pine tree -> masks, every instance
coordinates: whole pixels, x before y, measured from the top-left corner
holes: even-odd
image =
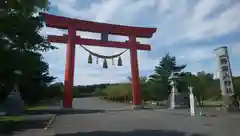
[[[171,88],[170,84],[169,77],[173,72],[179,72],[185,68],[187,66],[185,65],[176,65],[176,59],[174,56],[170,56],[168,52],[160,61],[158,66],[155,67],[154,72],[150,77],[149,80],[149,86],[151,87],[150,91],[151,90],[152,97],[153,97],[158,100],[163,100],[167,99],[169,92],[170,88]]]

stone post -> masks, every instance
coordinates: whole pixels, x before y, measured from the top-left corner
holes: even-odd
[[[176,85],[176,81],[171,81],[171,85],[172,87],[170,97],[170,109],[175,109],[176,105],[175,102],[175,98],[177,91]]]
[[[175,109],[176,107],[176,94],[178,93],[177,86],[176,87],[177,83],[176,81],[179,79],[178,74],[178,73],[173,72],[169,78],[167,78],[171,81],[170,85],[172,86],[170,97],[170,109]]]
[[[190,86],[187,88],[189,89],[189,93],[190,107],[190,114],[191,116],[195,116],[196,112],[196,107],[195,98],[193,92],[193,88],[194,87]]]

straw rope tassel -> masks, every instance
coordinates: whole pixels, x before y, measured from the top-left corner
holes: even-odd
[[[92,64],[92,56],[93,55],[89,54],[88,61],[89,64]]]
[[[108,68],[107,64],[107,60],[105,59],[104,58],[103,67],[104,68]]]
[[[99,62],[98,56],[96,59],[96,64],[100,63]]]
[[[122,66],[122,61],[121,56],[119,56],[118,61],[118,66]]]
[[[114,65],[114,58],[112,58],[112,65]]]

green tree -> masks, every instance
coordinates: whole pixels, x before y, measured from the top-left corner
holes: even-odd
[[[140,84],[146,83],[147,79],[147,77],[145,76],[140,76],[139,78]],[[132,77],[130,76],[128,76],[128,80],[131,84],[132,81]]]
[[[106,87],[106,88],[102,90],[104,92],[101,94],[105,94],[106,98],[106,99],[113,100],[122,101],[127,100],[131,100],[132,98],[131,84],[129,83],[122,83],[120,84],[110,85]]]
[[[18,61],[14,67],[22,71],[23,75],[22,75],[16,80],[12,82],[14,83],[18,83],[21,94],[24,100],[29,103],[33,103],[43,99],[47,97],[47,93],[48,93],[46,89],[55,78],[51,76],[49,76],[49,73],[48,68],[49,70],[48,64],[44,62],[41,54],[29,51],[29,52],[20,53],[18,56],[19,61]],[[21,63],[19,64],[17,64],[17,63]]]
[[[40,52],[47,51],[51,49],[55,49],[55,47],[50,45],[44,37],[39,34],[40,29],[43,27],[43,21],[41,17],[37,15],[37,12],[41,10],[47,10],[48,6],[48,0],[4,0],[0,2],[0,5],[3,5],[0,10],[0,49],[0,63],[5,65],[0,65],[0,83],[2,86],[0,90],[4,96],[1,96],[2,99],[13,88],[13,84],[17,82],[16,79],[18,78],[21,89],[21,95],[26,99],[32,96],[34,91],[36,96],[42,97],[41,92],[36,90],[43,90],[49,83],[53,81],[53,77],[49,76],[48,68],[48,64],[43,62],[43,58]],[[20,70],[24,73],[21,77],[17,77],[13,74],[15,70]],[[34,99],[34,97],[31,98]]]
[[[183,73],[182,74],[181,79],[183,83],[184,85],[185,83],[185,90],[189,90],[186,88],[191,85],[193,88],[193,92],[196,97],[199,104],[202,105],[202,100],[207,99],[214,98],[216,99],[219,95],[219,89],[217,88],[218,84],[215,84],[212,73],[207,73],[203,71],[202,71],[200,72],[199,72],[195,75],[189,72]]]
[[[50,84],[47,89],[47,93],[46,91],[47,95],[47,98],[62,98],[63,96],[63,83],[61,82],[55,82],[57,83]]]
[[[196,97],[199,104],[201,104],[201,101],[204,94],[204,90],[203,92],[201,85],[199,84],[200,82],[199,78],[195,75],[189,72],[185,72],[187,73],[182,73],[181,80],[184,85],[184,90],[189,90],[188,87],[191,86],[193,87],[193,92]]]
[[[149,86],[147,80],[148,82],[148,78],[145,76],[141,76],[139,80],[140,80],[140,84],[141,98],[143,100],[151,100],[152,98],[150,93]],[[131,84],[131,82],[132,78],[129,76],[128,79]]]
[[[233,77],[233,83],[235,95],[237,97],[240,99],[240,76],[236,77]]]
[[[155,67],[154,72],[150,77],[149,82],[150,89],[151,91],[152,97],[158,100],[163,100],[167,99],[169,92],[169,91],[171,88],[170,84],[169,77],[173,72],[179,72],[185,68],[187,66],[185,65],[177,65],[176,62],[176,58],[173,56],[168,55],[170,54],[166,54],[160,61],[158,66]]]
[[[18,50],[23,51],[27,50],[36,51],[46,51],[55,47],[51,46],[47,40],[38,33],[43,26],[43,19],[39,16],[36,15],[39,10],[46,10],[48,7],[48,1],[46,0],[4,0],[3,2],[5,3],[4,10],[8,13],[4,16],[1,16],[0,21],[0,37],[1,49],[10,50]]]

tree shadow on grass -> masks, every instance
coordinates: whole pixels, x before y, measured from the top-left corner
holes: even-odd
[[[48,124],[49,120],[50,119],[44,119],[40,120],[30,120],[14,121],[0,121],[0,135],[3,134],[10,134],[16,131],[23,131],[29,129],[42,129]]]
[[[102,131],[86,132],[81,132],[69,134],[58,134],[54,136],[208,136],[204,134],[200,134],[194,133],[196,134],[190,134],[183,132],[181,132],[173,130],[133,130],[135,131],[123,132],[106,131]]]
[[[99,113],[103,113],[107,111],[103,110],[95,110],[79,109],[47,109],[45,110],[27,110],[23,113],[29,115],[35,115],[50,114],[56,114],[60,115],[69,114],[84,114]]]
[[[28,110],[24,111],[24,114],[27,115],[35,115],[52,114],[62,115],[71,114],[87,114],[102,113],[111,112],[128,111],[135,111],[131,108],[124,108],[120,109],[105,109],[107,110],[99,109],[51,109],[35,110]],[[156,110],[156,108],[153,108],[146,107],[139,109],[140,110]],[[159,107],[158,109],[160,109]]]

